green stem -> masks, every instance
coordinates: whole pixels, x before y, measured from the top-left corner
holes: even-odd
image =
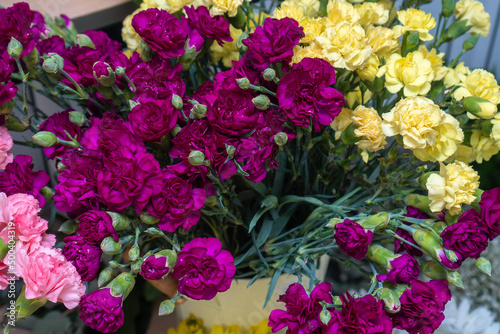
[[[250,84],[249,88],[253,89],[262,93],[268,94],[273,96],[276,97],[276,93],[273,92],[264,87],[260,86],[255,86],[257,85]]]

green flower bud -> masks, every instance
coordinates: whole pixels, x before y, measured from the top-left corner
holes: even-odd
[[[249,89],[250,87],[250,82],[248,78],[238,78],[240,79],[236,79],[236,81],[238,85],[241,89]]]
[[[283,146],[287,144],[288,140],[288,136],[286,133],[282,132],[279,132],[274,135],[273,139],[276,145],[281,146]]]
[[[180,62],[183,68],[183,70],[189,70],[193,64],[196,59],[198,55],[201,51],[197,51],[195,46],[191,47],[189,45],[190,41],[188,36],[188,38],[185,43],[184,49],[185,51],[183,55],[179,58],[179,62]]]
[[[112,236],[107,236],[109,237],[104,238],[101,243],[101,250],[102,250],[104,254],[111,255],[115,255],[120,253],[122,248],[122,243],[120,239],[117,243]]]
[[[116,82],[116,76],[113,70],[109,64],[101,61],[99,61],[94,63],[93,68],[93,75],[96,80],[103,86],[108,87],[112,87]]]
[[[121,240],[122,245],[123,250],[124,249],[132,245],[135,241],[135,236],[131,235],[127,235],[123,237],[119,239]]]
[[[236,151],[236,148],[235,147],[231,145],[225,144],[226,150],[227,155],[228,153],[228,158],[231,159],[233,159],[235,151]]]
[[[126,72],[126,69],[125,68],[121,66],[117,66],[115,69],[115,74],[119,76],[124,76]]]
[[[130,221],[126,215],[110,211],[105,211],[111,216],[112,220],[112,224],[115,230],[118,231],[126,229],[130,225]]]
[[[140,217],[141,221],[146,224],[150,225],[158,223],[160,219],[146,212],[141,212]]]
[[[255,96],[252,100],[252,102],[256,108],[263,111],[268,109],[271,103],[269,97],[266,95],[261,94],[256,97]]]
[[[183,109],[183,102],[182,98],[178,95],[177,94],[173,94],[172,99],[172,103],[175,109],[179,110]]]
[[[452,23],[446,30],[443,36],[443,39],[448,42],[453,40],[461,36],[470,30],[470,26],[467,25],[467,21],[465,20],[457,20]]]
[[[391,269],[390,261],[398,257],[399,257],[399,255],[395,255],[393,252],[388,249],[381,246],[379,245],[373,244],[369,246],[366,257],[367,256],[372,262],[374,262],[378,264],[382,267],[386,269]]]
[[[427,196],[414,194],[410,194],[405,197],[404,201],[405,205],[410,206],[412,206],[418,209],[419,211],[424,212],[430,212],[430,207],[429,207],[431,202]]]
[[[463,50],[466,51],[472,50],[476,45],[481,36],[480,34],[474,34],[476,35],[472,35],[463,42],[462,47]]]
[[[454,14],[456,4],[456,0],[442,0],[442,13],[444,17],[449,17]]]
[[[384,302],[384,307],[387,312],[393,314],[399,312],[401,307],[400,299],[400,294],[387,288],[380,288],[375,291],[375,295],[377,299],[385,301]]]
[[[16,103],[15,104],[15,99],[12,100],[4,103],[0,103],[0,115],[9,115],[12,111]]]
[[[457,271],[451,270],[447,270],[446,273],[446,277],[448,281],[448,283],[459,288],[464,289],[464,286],[460,275]]]
[[[46,202],[48,202],[53,199],[54,193],[53,189],[49,188],[51,187],[46,186],[40,190],[40,195],[41,193],[44,198]]]
[[[69,114],[69,118],[70,122],[80,127],[84,125],[87,121],[87,119],[85,115],[81,112],[75,111],[70,111]]]
[[[68,235],[72,234],[76,232],[78,228],[78,224],[74,221],[71,220],[67,220],[62,224],[58,230],[58,231]]]
[[[446,270],[440,264],[433,260],[431,260],[424,263],[420,266],[421,270],[422,273],[428,277],[433,280],[443,279],[447,277],[446,272]]]
[[[75,38],[75,44],[81,47],[89,47],[93,49],[95,49],[95,46],[90,37],[84,34],[77,34]]]
[[[39,56],[39,54],[36,48],[35,47],[32,51],[23,57],[23,61],[29,71],[36,71],[36,67],[37,67],[40,61]]]
[[[270,68],[266,68],[263,73],[263,76],[264,80],[269,81],[274,81],[276,77],[276,73],[274,69]]]
[[[332,218],[326,225],[327,228],[331,229],[335,229],[335,227],[337,224],[342,222],[342,220],[338,218]]]
[[[64,65],[64,60],[62,57],[55,53],[50,53],[46,56],[41,58],[45,58],[42,67],[45,72],[52,74],[56,74],[61,69],[63,69]]]
[[[131,271],[136,274],[140,272],[142,267],[143,261],[144,260],[140,259],[131,264]]]
[[[158,237],[164,235],[164,234],[159,228],[155,227],[152,227],[145,230],[145,233],[147,233],[151,235],[151,236],[155,236]]]
[[[140,249],[137,244],[134,244],[129,250],[128,254],[131,261],[133,262],[137,261],[140,255]]]
[[[123,272],[110,282],[107,286],[111,288],[111,294],[116,297],[123,296],[123,300],[127,297],[132,290],[135,284],[135,280],[133,276],[128,272]]]
[[[47,131],[40,131],[32,136],[33,141],[34,143],[43,147],[50,147],[58,143],[58,139],[55,134]]]
[[[462,100],[463,105],[466,111],[477,117],[485,119],[492,119],[497,113],[497,106],[488,100],[479,97],[471,96],[472,97],[467,97]]]
[[[196,150],[192,151],[191,151],[188,157],[188,160],[191,165],[195,166],[199,166],[204,165],[205,161],[205,156],[203,152]]]
[[[174,137],[182,130],[182,126],[181,128],[177,123],[174,128],[171,132],[171,135]]]
[[[107,267],[101,271],[98,277],[98,287],[100,287],[109,282],[111,279],[113,275],[113,269],[109,267]]]
[[[323,306],[323,308],[321,312],[320,313],[320,320],[324,325],[328,325],[331,319],[331,315],[330,310],[329,312],[325,306]]]
[[[377,229],[385,228],[388,224],[390,220],[390,215],[386,212],[380,212],[376,214],[366,218],[363,218],[357,221],[364,229],[371,230],[373,231]]]
[[[206,198],[204,205],[209,207],[213,207],[213,206],[217,205],[218,201],[218,197],[216,196],[210,196]]]
[[[240,35],[237,40],[236,45],[240,53],[245,53],[248,49],[248,48],[244,43],[243,45],[243,41],[249,37],[248,31],[247,33],[246,31]]]
[[[171,300],[169,299],[162,302],[159,307],[159,316],[167,315],[173,313],[173,312],[175,308],[175,303]]]
[[[487,259],[483,257],[481,257],[476,260],[475,265],[481,272],[489,276],[491,276],[492,267],[490,261]]]
[[[23,47],[22,45],[16,38],[12,37],[7,47],[7,51],[9,55],[10,56],[15,59],[19,58],[21,55],[23,51]]]
[[[437,237],[434,232],[421,228],[417,228],[413,233],[413,237],[415,241],[423,250],[427,254],[440,262],[444,264],[448,260],[452,262],[458,261],[458,258],[455,252],[444,248],[441,242]]]
[[[4,241],[1,237],[0,240],[0,261],[3,261],[9,250],[9,247],[7,243],[6,245]]]
[[[166,257],[167,259],[166,267],[172,268],[176,265],[177,261],[177,253],[171,250],[170,250],[166,249],[168,250],[163,250],[156,253],[154,257],[158,258],[162,256]]]
[[[432,228],[440,235],[448,226],[447,222],[439,221],[432,225]]]
[[[403,38],[403,42],[401,51],[403,57],[407,55],[409,53],[417,49],[420,42],[419,32],[415,31],[411,32],[406,32]]]
[[[144,41],[141,41],[141,48],[142,50],[140,54],[143,61],[143,62],[147,62],[151,61],[153,56],[152,51],[148,44]]]
[[[354,123],[350,123],[344,130],[341,135],[341,138],[342,142],[348,145],[352,145],[361,140],[361,138],[360,138],[355,135],[355,131],[356,127]]]
[[[191,112],[189,116],[192,119],[201,119],[205,117],[207,112],[207,106],[206,106],[202,104],[194,104],[191,110]]]
[[[5,116],[5,121],[6,123],[4,125],[8,130],[18,132],[22,132],[29,128],[29,124],[12,116],[13,115],[9,115]]]

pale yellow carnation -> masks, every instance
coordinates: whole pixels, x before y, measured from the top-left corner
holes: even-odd
[[[319,58],[323,59],[323,52],[321,48],[319,47],[314,43],[313,43],[308,46],[304,47],[303,47],[299,45],[295,46],[293,50],[294,54],[292,58],[292,63],[299,63],[302,59],[307,58]]]
[[[469,67],[465,66],[463,62],[460,62],[454,69],[452,68],[444,67],[445,72],[444,81],[445,87],[447,88],[458,85],[460,83],[460,79],[459,75],[464,75],[470,72]]]
[[[211,53],[214,60],[216,62],[220,61],[221,59],[225,67],[232,68],[232,60],[237,61],[240,55],[237,46],[237,41],[241,34],[243,33],[242,30],[237,29],[230,25],[230,33],[233,41],[229,42],[226,41],[222,46],[217,43],[219,42],[214,41],[210,48]]]
[[[195,5],[195,7],[203,4],[203,1],[183,0],[144,0],[141,6],[142,9],[157,8],[165,10],[169,12],[169,13],[173,13],[181,10],[184,6],[189,5]]]
[[[472,147],[461,144],[459,145],[458,145],[456,153],[453,156],[446,160],[446,162],[452,162],[456,160],[469,164],[475,160],[474,157],[472,150]]]
[[[212,6],[210,9],[210,14],[213,15],[223,15],[227,13],[228,17],[232,17],[236,16],[238,8],[243,4],[243,0],[210,0]]]
[[[315,18],[311,18],[307,17],[299,21],[299,25],[304,29],[305,38],[304,36],[299,42],[303,44],[308,44],[314,41],[316,37],[320,35],[324,31],[325,27],[324,22],[324,17]]]
[[[318,16],[319,9],[320,5],[320,1],[318,0],[294,0],[304,11],[304,12],[307,16],[312,18]]]
[[[410,97],[405,99],[400,100],[391,111],[382,115],[383,120],[382,129],[386,136],[390,136],[401,135],[404,143],[404,147],[408,149],[424,149],[435,144],[438,133],[437,127],[445,120],[446,114],[432,100],[422,97]]]
[[[370,2],[365,2],[365,3],[354,5],[355,8],[358,12],[360,16],[359,23],[364,27],[374,24],[380,25],[384,24],[388,21],[389,15],[389,10],[385,9],[384,5],[378,3]]]
[[[299,22],[304,19],[306,15],[303,8],[300,6],[294,1],[288,1],[288,0],[283,2],[280,6],[280,7],[275,9],[273,14],[273,18],[280,19],[282,19],[288,17],[293,19]]]
[[[342,111],[335,117],[334,121],[330,125],[335,132],[335,139],[338,140],[341,136],[342,132],[352,123],[352,110],[347,108],[342,108]]]
[[[372,48],[367,44],[367,40],[365,34],[365,30],[358,24],[352,24],[346,21],[335,26],[327,28],[320,36],[316,37],[315,41],[323,51],[323,57],[331,63],[335,68],[345,68],[352,71],[364,67],[369,58],[372,53]]]
[[[359,12],[355,9],[353,5],[344,0],[329,0],[327,7],[327,19],[325,23],[326,27],[330,27],[335,26],[341,23],[346,22],[353,24],[357,24],[359,22],[360,18]]]
[[[356,71],[360,78],[364,81],[372,82],[375,78],[378,72],[380,64],[380,60],[375,53],[371,54],[365,66],[362,68],[357,69]]]
[[[480,1],[474,0],[461,0],[457,2],[455,10],[455,15],[458,20],[467,20],[467,25],[472,28],[468,31],[472,34],[479,34],[484,37],[488,36],[491,24],[490,21],[490,15],[485,11],[484,6]]]
[[[479,186],[479,177],[477,172],[463,162],[457,161],[446,166],[441,163],[440,174],[431,174],[426,183],[426,187],[428,191],[428,196],[431,201],[430,208],[432,212],[440,212],[445,207],[451,215],[458,215],[461,211],[462,204],[471,204],[476,198],[474,195]]]
[[[390,93],[397,93],[404,87],[404,95],[408,97],[420,95],[426,95],[429,91],[431,87],[431,83],[434,78],[434,72],[432,68],[432,64],[429,60],[425,59],[424,54],[420,51],[415,51],[407,54],[404,58],[398,54],[393,54],[388,58],[385,66],[381,67],[378,75],[381,76],[385,74],[385,86]]]
[[[443,79],[447,72],[446,68],[443,68],[443,64],[444,62],[443,58],[445,54],[444,51],[438,54],[436,49],[434,47],[429,51],[424,45],[420,45],[418,51],[423,53],[425,59],[429,60],[434,73],[434,81],[438,81]]]
[[[394,32],[395,30],[397,36],[404,35],[407,31],[411,32],[415,31],[419,33],[420,40],[425,41],[431,41],[434,37],[428,32],[436,26],[436,22],[429,12],[428,14],[421,10],[412,8],[409,9],[397,12],[398,19],[402,24],[394,27]]]
[[[373,52],[381,59],[385,57],[389,56],[394,53],[398,52],[400,47],[399,40],[395,35],[393,30],[385,27],[377,26],[371,26],[366,29],[366,33],[367,43],[373,48]]]
[[[472,152],[474,160],[478,163],[482,163],[484,161],[489,161],[493,155],[498,154],[499,150],[498,146],[495,143],[490,136],[486,136],[482,134],[480,130],[474,129],[476,130],[472,130],[472,134],[470,139],[470,143],[472,147]]]
[[[138,35],[134,29],[131,24],[133,17],[139,12],[143,10],[139,8],[125,18],[123,22],[122,32],[122,37],[123,41],[127,44],[127,48],[133,51],[141,52],[142,48],[141,47],[142,38]]]
[[[500,104],[500,88],[493,74],[483,69],[476,69],[471,72],[469,70],[465,73],[456,73],[460,79],[459,88],[455,91],[453,96],[456,100],[460,100],[465,97],[474,96],[486,99],[495,104]]]
[[[358,105],[362,104],[366,104],[372,98],[373,94],[370,90],[366,90],[362,100],[361,91],[358,85],[355,90],[348,93],[347,92],[346,98],[347,106],[352,109],[356,108]]]
[[[367,163],[369,156],[369,152],[375,152],[384,148],[384,145],[387,144],[385,135],[382,130],[382,120],[374,108],[368,108],[361,105],[352,111],[352,120],[356,128],[353,133],[358,137],[363,138],[355,144],[362,150],[361,157]]]
[[[492,129],[490,135],[490,137],[497,146],[498,147],[500,147],[500,113],[496,113],[498,114],[491,120],[492,126],[493,124]]]

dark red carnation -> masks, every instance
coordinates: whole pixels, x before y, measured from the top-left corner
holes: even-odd
[[[387,275],[378,275],[377,278],[379,280],[384,280],[391,283],[396,284],[408,284],[417,279],[420,273],[420,268],[418,263],[412,256],[407,254],[403,254],[389,261],[391,268],[387,270]]]
[[[97,245],[86,242],[85,239],[80,236],[68,236],[62,240],[66,243],[62,250],[62,254],[73,264],[80,275],[83,281],[89,282],[96,278],[99,269],[102,253],[101,248]]]
[[[221,15],[211,16],[207,6],[198,6],[197,8],[186,6],[184,8],[187,15],[187,20],[190,26],[198,31],[203,38],[206,39],[216,40],[221,46],[224,41],[232,41],[229,28],[229,22]]]
[[[480,200],[479,205],[481,212],[481,217],[484,222],[488,227],[489,233],[489,240],[492,240],[497,237],[500,233],[500,188],[495,188],[493,189],[484,191],[482,195]]]
[[[124,313],[122,308],[123,296],[113,296],[111,293],[111,288],[104,288],[92,292],[83,296],[82,297],[79,304],[79,318],[89,327],[95,329],[103,333],[112,333],[117,331],[124,324]]]
[[[369,230],[365,230],[361,225],[346,218],[343,222],[335,225],[335,234],[334,236],[337,244],[342,251],[358,260],[362,260],[366,255],[369,246],[373,238],[373,232]]]
[[[42,131],[46,131],[54,133],[58,138],[67,141],[71,141],[67,134],[68,133],[79,142],[82,137],[82,129],[78,126],[73,123],[69,121],[69,113],[73,109],[67,109],[67,110],[51,115],[48,119],[41,124],[39,130]],[[56,144],[50,147],[44,147],[43,150],[45,154],[49,159],[53,159],[57,157],[61,157],[71,151],[77,150],[73,148],[60,144]]]
[[[91,210],[86,212],[78,217],[78,236],[82,237],[85,241],[89,243],[98,245],[105,238],[109,236],[113,236],[118,243],[118,237],[114,228],[112,224],[112,218],[108,213],[104,211],[95,210]]]

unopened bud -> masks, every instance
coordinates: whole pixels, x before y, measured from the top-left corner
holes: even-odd
[[[446,272],[446,277],[448,281],[448,283],[459,288],[464,289],[463,281],[462,280],[460,275],[457,271],[451,270],[450,270]]]
[[[54,195],[54,190],[47,186],[41,189],[40,188],[40,193],[44,198],[46,202],[46,203],[52,200]]]
[[[93,68],[93,73],[94,77],[101,85],[106,87],[110,87],[114,85],[116,81],[116,76],[113,70],[109,64],[105,62],[99,61],[94,63]]]
[[[463,42],[462,47],[463,50],[466,51],[472,50],[475,47],[481,36],[481,34],[474,34],[476,35],[472,35]]]
[[[462,100],[463,105],[466,111],[477,117],[485,119],[492,119],[497,113],[497,106],[488,100],[479,97],[471,96],[472,97],[467,97]]]
[[[98,287],[100,287],[108,283],[111,279],[113,275],[113,269],[109,267],[107,267],[101,271],[98,277]]]
[[[365,229],[375,231],[373,230],[384,228],[389,224],[390,218],[389,214],[386,212],[380,212],[376,214],[369,217],[358,220],[358,223]]]
[[[268,109],[271,103],[271,102],[268,96],[266,95],[261,94],[256,97],[255,96],[252,100],[252,102],[256,108],[263,111]]]
[[[111,288],[111,294],[116,297],[124,296],[123,297],[124,300],[132,290],[135,284],[135,280],[133,276],[128,272],[123,272],[110,282],[107,286]]]
[[[327,228],[331,229],[335,229],[335,227],[337,224],[342,222],[341,219],[337,218],[332,218],[326,225]]]
[[[52,74],[56,74],[61,69],[63,69],[64,65],[64,60],[62,57],[55,53],[49,53],[45,58],[42,67],[45,72]]]
[[[385,301],[384,302],[384,307],[387,312],[393,314],[399,312],[401,307],[400,298],[399,300],[400,295],[398,293],[387,288],[381,288],[376,290],[375,295],[377,299]]]
[[[74,124],[80,127],[84,125],[87,121],[87,119],[85,115],[81,112],[75,111],[70,111],[69,114],[69,121]]]
[[[118,231],[126,229],[130,224],[130,222],[127,216],[122,214],[110,211],[105,211],[111,216],[112,220],[112,224],[115,230]]]
[[[15,38],[13,36],[8,44],[7,49],[8,55],[16,59],[20,57],[23,51],[23,47],[22,44]]]
[[[399,255],[395,255],[393,252],[388,249],[376,244],[373,244],[369,246],[366,257],[367,256],[371,261],[376,263],[386,269],[391,269],[390,261],[398,257],[399,257]]]
[[[139,249],[138,245],[134,244],[129,250],[128,254],[131,261],[134,262],[139,258],[140,254],[140,247]]]
[[[276,73],[274,69],[270,68],[266,68],[263,73],[263,76],[264,80],[269,81],[274,81],[274,80],[276,77]]]
[[[404,202],[407,206],[411,206],[417,208],[419,211],[424,212],[430,212],[430,204],[431,202],[427,196],[414,194],[410,194],[405,197]]]
[[[274,139],[275,144],[279,146],[283,146],[287,144],[288,140],[288,135],[284,132],[279,132],[275,134],[273,139]]]
[[[330,310],[329,312],[325,306],[323,306],[323,308],[321,312],[320,313],[320,320],[324,325],[328,325],[331,319],[331,315]]]
[[[122,244],[121,241],[116,242],[112,236],[108,236],[101,241],[101,250],[102,250],[104,254],[110,255],[114,255],[119,254],[122,248]]]
[[[145,232],[146,233],[150,234],[152,236],[162,236],[164,234],[160,229],[155,227],[153,227],[146,229]]]
[[[431,260],[422,264],[420,267],[423,274],[433,280],[443,279],[447,277],[446,272],[446,270],[437,262],[433,260]]]
[[[204,164],[205,160],[205,156],[203,152],[196,150],[192,151],[191,151],[188,157],[188,160],[191,165],[196,166],[200,166]]]
[[[248,78],[238,78],[240,79],[236,79],[236,81],[238,85],[241,89],[249,89],[250,87],[250,82]]]
[[[131,264],[131,271],[136,274],[140,272],[142,268],[143,260],[139,259]]]
[[[228,158],[231,159],[233,159],[235,151],[236,151],[236,148],[235,147],[231,145],[225,144],[226,150],[227,155],[228,153]]]
[[[491,264],[489,260],[483,257],[481,257],[476,260],[475,265],[481,272],[489,276],[491,276],[492,268]]]
[[[58,139],[54,133],[46,131],[40,131],[32,136],[33,141],[34,143],[43,147],[50,147],[58,143]]]
[[[172,104],[177,110],[181,110],[183,107],[183,102],[182,98],[178,95],[177,94],[173,94],[172,99]]]
[[[155,254],[153,255],[157,258],[162,257],[166,257],[166,267],[172,268],[176,265],[177,261],[177,253],[171,250],[166,249],[168,250],[163,250],[158,252]]]
[[[174,138],[182,129],[182,126],[181,128],[177,123],[171,132],[171,134]]]
[[[119,76],[124,76],[126,72],[125,70],[126,70],[125,68],[121,66],[117,66],[115,69],[115,74]]]
[[[91,39],[90,38],[90,37],[84,34],[77,34],[75,38],[75,44],[81,47],[89,47],[93,49],[95,49],[95,45]]]
[[[465,20],[457,20],[452,23],[446,30],[443,36],[444,40],[448,42],[449,42],[461,36],[470,30],[470,26],[467,25],[467,21]]]
[[[207,106],[206,106],[202,104],[194,104],[192,108],[189,117],[192,119],[196,118],[197,119],[201,119],[205,117],[207,112]]]
[[[141,221],[146,224],[151,225],[158,223],[160,219],[146,212],[141,212],[140,217]]]
[[[58,231],[68,235],[72,234],[76,232],[78,228],[78,224],[71,220],[68,220],[62,224],[58,230]]]
[[[403,43],[401,49],[401,55],[404,57],[409,53],[415,50],[418,46],[420,41],[419,33],[418,31],[408,32],[410,31],[406,32],[403,39]]]
[[[426,229],[421,228],[417,228],[413,233],[413,237],[415,241],[423,250],[427,254],[437,260],[445,266],[451,269],[455,267],[455,263],[461,260],[454,251],[450,250],[444,248],[440,240],[436,237],[435,232],[430,231]]]
[[[444,17],[450,17],[454,13],[456,5],[456,0],[442,0],[442,13]]]
[[[169,299],[162,302],[159,307],[159,316],[167,315],[172,313],[173,312],[175,308],[175,303],[171,300]]]

